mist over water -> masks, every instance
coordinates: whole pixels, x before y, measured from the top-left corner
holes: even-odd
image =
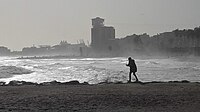
[[[55,80],[61,82],[65,82],[75,80],[82,82],[87,82],[91,84],[96,84],[102,82],[127,82],[128,78],[129,68],[125,66],[127,62],[127,58],[122,57],[114,58],[89,58],[67,59],[19,59],[6,57],[2,57],[0,60],[0,69],[5,71],[0,73],[0,81],[8,82],[12,80],[27,81],[40,83],[43,82],[49,82]],[[192,58],[165,58],[163,59],[135,59],[138,67],[138,71],[137,74],[140,80],[144,82],[155,81],[177,81],[186,80],[194,82],[200,82],[200,64],[198,59]],[[133,82],[135,80],[133,76],[132,78]]]

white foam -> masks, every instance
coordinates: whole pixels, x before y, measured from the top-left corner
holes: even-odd
[[[34,73],[26,74],[22,69],[21,75],[15,75],[10,78],[4,78],[0,79],[0,81],[5,81],[7,82],[13,80],[19,80],[35,82],[39,83],[43,82],[56,80],[62,82],[73,80],[78,80],[81,82],[85,81],[93,84],[98,83],[104,81],[110,81],[114,82],[116,81],[120,81],[124,82],[128,80],[128,76],[129,68],[125,65],[127,62],[127,58],[123,58],[99,58],[65,59],[45,59],[47,60],[41,59],[33,60],[29,59],[25,60],[12,59],[8,58],[0,58],[1,65],[12,66],[18,67],[16,69],[8,68],[16,72],[21,71],[17,69],[22,68],[28,70],[34,71]],[[199,72],[200,74],[200,68],[199,70],[200,63],[195,61],[180,61],[173,58],[172,59],[146,59],[145,60],[135,59],[136,63],[138,66],[138,70],[137,75],[141,81],[162,81],[179,80],[200,81]],[[134,76],[133,79],[134,81]]]

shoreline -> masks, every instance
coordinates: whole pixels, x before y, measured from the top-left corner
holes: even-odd
[[[46,86],[51,85],[49,86],[54,85],[95,85],[110,84],[142,84],[140,85],[149,84],[156,83],[160,84],[158,83],[164,83],[162,84],[167,83],[165,84],[170,83],[168,84],[173,83],[195,83],[200,84],[200,82],[191,82],[187,80],[177,81],[159,81],[143,82],[140,81],[136,82],[119,82],[121,81],[117,82],[102,82],[95,84],[90,84],[87,82],[80,83],[79,81],[75,80],[70,81],[66,82],[61,82],[54,80],[55,81],[45,82],[39,83],[33,82],[21,81],[13,80],[8,83],[1,81],[0,82],[0,86],[16,86],[31,85],[35,85]]]

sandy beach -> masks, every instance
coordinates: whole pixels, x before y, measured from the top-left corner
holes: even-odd
[[[50,111],[54,112],[58,111],[69,112],[75,111],[86,112],[196,112],[200,110],[200,83],[149,83],[145,84],[133,83],[128,84],[108,84],[86,85],[49,85],[45,86],[33,85],[11,86],[0,86],[0,111],[14,111],[18,112],[39,111]]]

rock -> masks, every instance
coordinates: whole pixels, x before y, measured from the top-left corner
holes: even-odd
[[[185,83],[189,83],[191,82],[187,80],[183,80],[180,82]]]
[[[14,81],[10,81],[8,84],[8,86],[18,86],[23,84],[23,82],[21,81],[12,80]]]
[[[78,82],[80,81],[78,81],[74,80],[76,81],[71,81],[62,83],[62,84],[69,85],[80,85],[82,84]]]
[[[101,82],[97,84],[113,84],[113,82],[109,82],[105,81],[107,82]]]
[[[61,83],[56,81],[53,81],[49,82],[45,82],[38,84],[41,85],[45,85],[43,86],[52,85],[60,85]]]
[[[6,82],[0,82],[0,86],[5,86]]]
[[[37,85],[37,83],[30,82],[22,81],[21,80],[23,86],[24,85]]]
[[[179,81],[170,81],[167,83],[179,83]]]
[[[183,80],[181,81],[169,81],[169,83],[191,83],[187,80]]]
[[[12,81],[11,81],[6,85],[11,86],[15,86],[28,85],[37,85],[37,83],[30,82],[22,81],[18,81],[14,80]]]
[[[118,82],[114,82],[114,84],[123,84],[123,82],[121,81],[116,81]]]
[[[89,83],[87,82],[85,82],[81,84],[85,85],[89,85]]]
[[[153,82],[149,82],[152,83],[164,83],[160,81],[151,81]]]

